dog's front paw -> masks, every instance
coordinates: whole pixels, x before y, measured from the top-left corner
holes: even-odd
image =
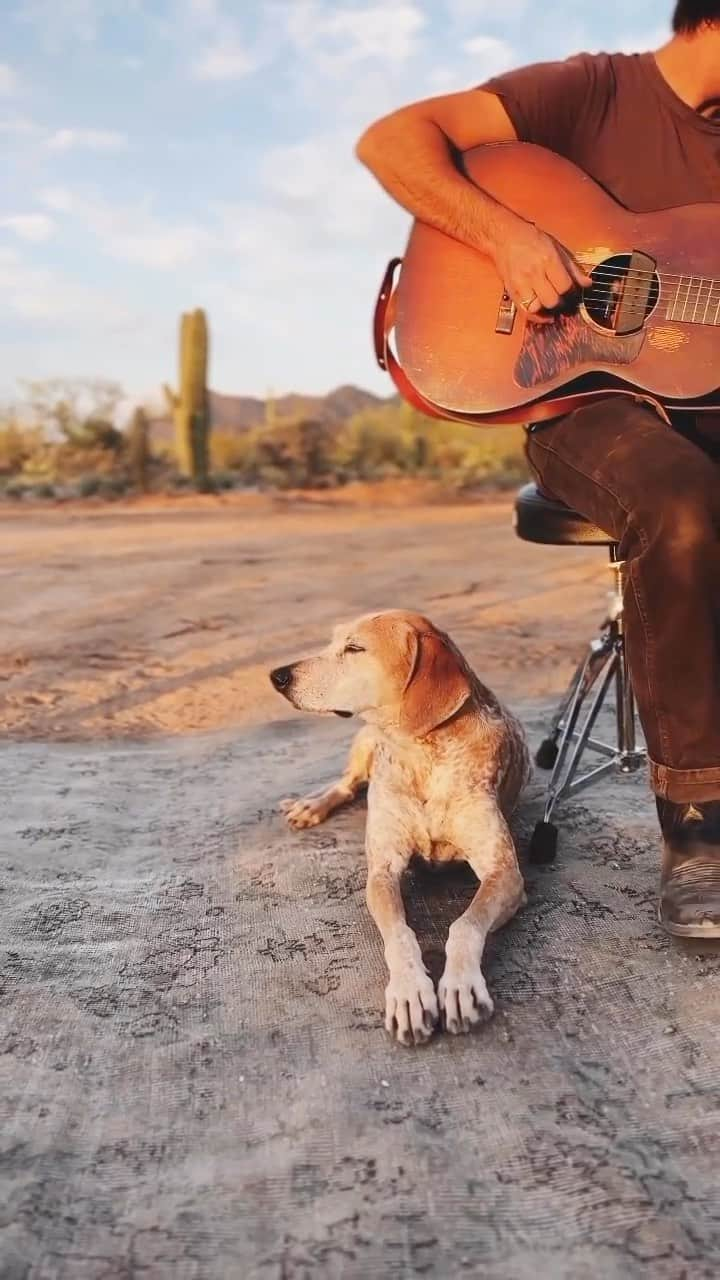
[[[475,1026],[489,1019],[494,1011],[494,1004],[490,995],[479,963],[472,965],[468,964],[460,965],[448,962],[438,987],[439,1002],[445,1027],[450,1033],[455,1035],[469,1032]]]
[[[295,829],[306,828],[318,825],[326,819],[331,809],[324,795],[316,795],[297,799],[286,799],[281,802],[280,807],[283,812],[289,825]]]
[[[433,983],[423,968],[414,967],[392,974],[385,993],[386,1001],[385,1027],[389,1034],[405,1045],[417,1045],[426,1042],[432,1035],[438,1020],[438,1003]]]

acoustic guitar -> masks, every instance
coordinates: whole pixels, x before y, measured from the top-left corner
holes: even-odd
[[[525,142],[481,146],[463,154],[462,165],[467,177],[509,208],[538,225],[569,250],[592,278],[592,285],[568,298],[549,325],[534,324],[512,303],[490,258],[425,224],[414,222],[404,259],[390,262],[374,314],[377,359],[392,375],[403,396],[433,417],[481,423],[531,423],[569,411],[589,400],[617,393],[645,398],[662,409],[718,410],[720,403],[720,203],[695,204],[642,215],[626,210],[574,164],[543,148]],[[394,329],[397,357],[389,343]]]

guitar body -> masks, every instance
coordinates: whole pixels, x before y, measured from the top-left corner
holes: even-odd
[[[505,299],[503,285],[490,258],[419,222],[413,225],[394,301],[394,326],[400,366],[421,397],[454,415],[488,419],[517,410],[516,422],[547,415],[547,402],[577,393],[579,404],[585,388],[647,393],[669,407],[711,407],[720,401],[720,204],[692,205],[644,215],[627,211],[572,163],[538,146],[513,143],[479,147],[463,156],[465,175],[501,202],[555,237],[592,274],[594,283],[569,313],[558,314],[551,325],[535,325]],[[532,405],[543,401],[545,412],[534,416]],[[618,311],[618,290],[626,297]]]

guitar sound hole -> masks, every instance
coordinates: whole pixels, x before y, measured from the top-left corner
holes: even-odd
[[[659,282],[656,272],[652,276],[652,281],[648,280],[649,273],[635,271],[628,282],[628,274],[631,262],[631,254],[619,254],[611,257],[598,264],[590,273],[593,281],[592,286],[583,290],[583,300],[586,311],[595,324],[603,328],[614,332],[616,328],[618,309],[622,300],[626,284],[630,287],[636,284],[640,286],[649,285],[644,304],[645,320],[651,313],[657,304],[659,296]]]

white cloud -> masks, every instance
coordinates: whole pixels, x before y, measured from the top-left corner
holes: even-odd
[[[25,319],[48,323],[78,324],[92,328],[94,332],[115,330],[129,326],[136,321],[136,317],[124,306],[113,301],[106,293],[89,289],[55,271],[28,263],[15,252],[0,249],[0,289],[5,307],[12,313]]]
[[[190,18],[195,21],[209,23],[216,23],[220,18],[217,0],[187,0],[187,8]]]
[[[494,56],[498,54],[505,55],[512,52],[511,46],[505,41],[496,37],[485,35],[478,35],[466,40],[463,45],[463,50],[467,53],[473,55],[477,54],[483,57],[489,55]]]
[[[408,3],[392,7],[384,3],[355,10],[340,11],[329,17],[325,25],[325,34],[339,41],[342,47],[347,42],[349,59],[355,61],[366,58],[375,58],[404,61],[416,51],[416,37],[427,21],[416,5]]]
[[[250,73],[256,69],[256,61],[247,51],[238,44],[220,44],[207,50],[193,63],[192,74],[197,80],[220,81],[237,79]]]
[[[508,69],[518,62],[518,55],[511,45],[505,40],[490,35],[477,35],[465,41],[462,46],[465,53],[473,58],[473,74],[478,81]]]
[[[222,12],[219,0],[180,0],[178,32],[182,54],[186,57],[189,50],[193,56],[189,66],[192,78],[203,81],[233,81],[251,74],[268,58],[268,49],[261,53],[257,47],[250,48],[243,36],[237,21],[229,18]],[[267,22],[260,22],[260,33],[265,34]]]
[[[669,22],[661,26],[659,25],[634,34],[626,35],[613,43],[613,48],[620,52],[627,53],[633,53],[648,50],[655,50],[667,42],[671,34]],[[602,44],[603,50],[607,41]]]
[[[144,14],[143,0],[22,0],[17,4],[16,13],[18,20],[32,27],[45,46],[54,50],[65,45],[92,44],[98,39],[104,21],[109,18],[120,18],[125,21],[141,19]]]
[[[409,226],[408,217],[370,178],[354,158],[350,137],[341,132],[315,136],[295,145],[270,149],[260,173],[261,188],[256,198],[209,209],[216,217],[217,241],[221,248],[222,274],[215,277],[215,287],[208,297],[218,329],[229,334],[246,330],[266,346],[265,365],[271,366],[270,349],[275,349],[279,377],[287,378],[287,334],[306,330],[308,317],[315,314],[327,340],[360,314],[357,359],[372,372],[368,334],[370,300],[388,256],[403,249]],[[316,370],[312,377],[324,376]]]
[[[54,221],[45,214],[35,213],[7,215],[0,217],[0,227],[12,232],[20,238],[28,241],[37,242],[45,241],[53,234],[55,227]]]
[[[88,128],[62,128],[51,134],[47,141],[48,148],[59,151],[65,151],[73,149],[86,149],[98,151],[115,151],[125,149],[128,145],[128,137],[123,133],[106,130],[99,130]]]
[[[8,134],[27,135],[40,132],[39,127],[27,118],[17,115],[12,115],[0,119],[0,133]]]
[[[353,151],[354,136],[343,131],[308,138],[302,143],[271,148],[266,155],[260,170],[262,185],[269,198],[266,208],[274,207],[276,212],[295,220],[298,226],[293,238],[303,234],[307,250],[312,242],[317,250],[324,244],[347,246],[352,243],[380,243],[381,231],[387,216],[394,211],[394,206],[357,161]]]
[[[147,220],[139,229],[128,225],[106,226],[100,233],[100,238],[106,251],[113,256],[126,261],[161,270],[167,270],[193,262],[208,245],[210,237],[205,229],[192,225],[167,225],[157,220]]]
[[[75,219],[85,230],[95,236],[104,252],[117,259],[160,270],[167,270],[192,262],[212,245],[212,236],[207,229],[192,223],[174,223],[165,221],[145,208],[133,206],[125,208],[118,204],[86,197],[61,187],[45,189],[40,195],[41,203],[54,211]]]
[[[288,11],[289,35],[298,48],[311,54],[320,70],[330,74],[344,74],[348,68],[362,61],[405,62],[417,52],[419,36],[427,21],[421,9],[410,0],[391,5],[383,1],[342,9],[313,0],[297,0]]]
[[[14,92],[17,86],[17,76],[14,70],[9,64],[0,62],[0,94],[10,94]]]
[[[445,7],[451,19],[461,25],[475,25],[489,17],[497,19],[499,11],[497,0],[445,0]],[[505,22],[523,17],[528,11],[530,7],[529,0],[503,0],[502,11],[502,17]]]
[[[71,194],[66,189],[58,187],[44,189],[40,194],[40,199],[43,204],[57,212],[67,213],[71,212],[73,201]]]

